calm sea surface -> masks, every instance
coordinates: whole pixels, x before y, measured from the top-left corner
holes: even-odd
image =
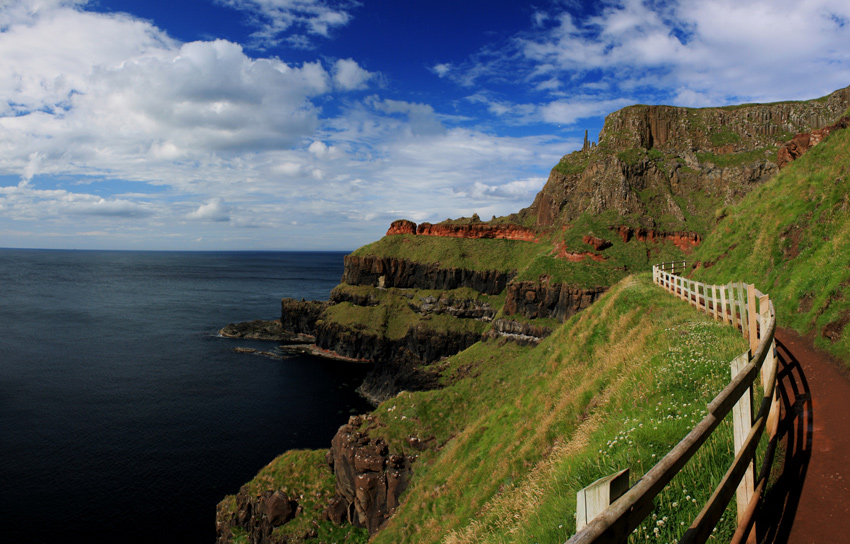
[[[233,493],[276,455],[291,448],[325,448],[350,413],[363,413],[369,406],[353,391],[368,371],[366,366],[303,358],[279,360],[233,352],[237,345],[272,350],[275,344],[217,338],[216,331],[229,322],[278,318],[280,297],[325,299],[342,275],[343,253],[190,253],[0,250],[0,531],[2,542],[214,542],[215,505],[225,494]]]

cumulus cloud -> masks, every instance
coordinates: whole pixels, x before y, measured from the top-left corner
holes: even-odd
[[[375,75],[360,67],[357,62],[351,59],[340,59],[334,64],[333,73],[333,79],[337,88],[347,91],[352,90],[361,90],[367,88],[369,80]]]
[[[224,204],[221,199],[215,198],[201,205],[195,210],[189,213],[187,217],[194,220],[220,222],[227,222],[231,220],[229,207]]]
[[[496,184],[491,185],[481,181],[476,181],[473,185],[470,191],[459,191],[458,196],[471,196],[477,198],[491,198],[510,199],[514,201],[520,200],[530,204],[536,194],[540,191],[547,181],[547,178],[539,177],[511,181],[500,185]]]
[[[83,1],[20,0],[0,6],[0,144],[0,184],[16,183],[0,189],[0,245],[16,245],[21,221],[27,221],[29,231],[57,237],[96,232],[116,245],[132,239],[140,247],[183,247],[200,236],[209,248],[271,247],[352,248],[373,240],[396,215],[431,221],[472,213],[504,215],[530,203],[533,180],[571,149],[562,138],[545,136],[511,137],[473,128],[458,128],[466,121],[440,113],[430,104],[374,95],[361,99],[348,97],[336,107],[321,109],[335,94],[368,87],[378,76],[351,59],[290,64],[278,58],[251,58],[240,45],[224,40],[179,43],[149,22],[122,15],[87,12]],[[528,114],[523,108],[506,103],[505,119]]]
[[[845,86],[850,82],[850,50],[844,45],[850,41],[850,4],[842,0],[813,0],[809,2],[762,0],[739,2],[732,0],[612,0],[594,4],[595,15],[574,11],[571,2],[554,3],[550,9],[533,11],[529,29],[504,42],[486,45],[465,61],[433,65],[431,71],[464,87],[513,85],[518,91],[511,100],[491,101],[491,112],[522,123],[548,122],[562,124],[605,112],[599,110],[624,98],[643,103],[669,103],[686,106],[721,105],[740,102],[814,98]],[[537,111],[533,114],[516,115],[517,107],[532,104]],[[578,106],[575,96],[588,96],[584,106]],[[516,95],[526,96],[526,102],[516,102]],[[588,103],[599,102],[599,108]]]
[[[595,116],[603,115],[634,103],[634,99],[626,98],[619,98],[611,100],[602,100],[589,97],[576,97],[575,99],[554,101],[544,104],[539,108],[542,119],[548,123],[569,125],[579,120]]]
[[[619,0],[605,5],[596,16],[578,22],[568,11],[549,17],[555,23],[542,34],[522,36],[516,43],[522,56],[539,70],[538,77],[559,77],[563,81],[592,72],[602,73],[602,78],[618,82],[619,88],[660,86],[665,96],[699,103],[698,95],[727,101],[739,98],[763,100],[811,97],[813,81],[817,81],[818,92],[826,92],[845,86],[850,78],[850,53],[844,45],[850,37],[850,5],[841,0],[816,0],[809,2],[758,0],[743,3],[730,0],[683,0],[668,2],[646,2],[639,0]]]
[[[452,68],[451,64],[447,63],[440,63],[431,67],[431,71],[440,77],[446,77]]]

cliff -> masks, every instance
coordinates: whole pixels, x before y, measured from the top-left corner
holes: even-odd
[[[835,122],[850,105],[850,88],[844,88],[818,100],[697,109],[663,106],[631,106],[608,115],[599,136],[599,144],[565,156],[553,169],[547,182],[530,207],[523,210],[517,216],[520,223],[545,228],[569,223],[584,213],[599,214],[611,209],[628,219],[631,226],[705,234],[710,226],[710,216],[716,208],[736,202],[778,171],[777,150],[796,133],[814,131]]]
[[[321,541],[352,541],[324,535],[335,527],[355,527],[378,542],[432,540],[474,541],[491,527],[535,527],[522,533],[525,540],[564,540],[568,534],[537,526],[509,506],[524,496],[547,494],[534,480],[557,465],[548,459],[570,449],[557,441],[562,437],[594,435],[598,407],[614,402],[597,417],[632,409],[613,400],[609,390],[633,386],[646,376],[645,367],[667,359],[659,353],[639,362],[634,354],[663,349],[670,329],[655,318],[660,306],[671,318],[681,306],[656,300],[641,276],[626,278],[658,262],[681,259],[698,252],[731,206],[765,184],[786,164],[848,123],[836,122],[850,106],[850,87],[813,101],[697,109],[662,106],[632,106],[608,115],[597,144],[587,141],[581,150],[563,157],[531,205],[515,214],[485,222],[476,217],[418,224],[403,218],[392,223],[385,237],[346,256],[341,283],[326,302],[283,300],[281,322],[290,332],[313,335],[317,347],[374,364],[360,391],[380,407],[370,414],[351,418],[334,436],[323,471],[322,508],[292,507],[304,513],[278,526],[276,488],[240,493],[220,505],[221,543],[245,535],[250,542],[272,542],[285,526],[295,538],[312,538],[306,519],[312,519]],[[831,315],[824,337],[836,343],[847,320]],[[834,210],[846,211],[847,202],[830,193]],[[658,394],[657,384],[645,384],[648,397]],[[490,525],[467,522],[479,516],[489,517]],[[602,440],[587,452],[612,448]],[[794,227],[788,227],[784,240],[794,237]],[[660,368],[655,376],[675,376]],[[605,296],[604,309],[593,304]],[[680,315],[682,326],[692,317]]]
[[[411,288],[437,290],[450,290],[466,287],[485,294],[497,294],[503,291],[515,273],[496,270],[478,270],[443,266],[438,263],[422,263],[390,257],[364,256],[347,255],[345,259],[345,269],[341,282],[350,285],[364,285],[381,288]]]

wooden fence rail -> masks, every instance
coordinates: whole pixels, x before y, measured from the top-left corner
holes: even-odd
[[[738,514],[738,528],[731,542],[755,542],[754,517],[765,488],[776,445],[776,434],[779,417],[779,401],[776,393],[777,363],[774,338],[776,323],[774,307],[768,296],[758,291],[753,285],[740,282],[723,285],[708,285],[678,276],[687,267],[684,261],[659,264],[653,267],[653,282],[678,297],[718,320],[740,329],[749,342],[750,349],[732,362],[732,381],[708,404],[708,414],[663,458],[632,487],[623,493],[599,493],[595,491],[599,486],[611,484],[611,476],[601,479],[579,492],[578,531],[567,544],[604,543],[624,543],[629,535],[652,512],[653,500],[685,465],[729,413],[733,414],[736,457],[722,480],[682,538],[679,543],[704,543],[708,539],[734,494],[737,498]],[[761,469],[756,476],[755,453],[765,427],[770,438]],[[758,412],[753,417],[752,402],[755,381],[760,372],[762,377],[763,395],[758,405]],[[610,497],[610,504],[580,499],[592,496]]]

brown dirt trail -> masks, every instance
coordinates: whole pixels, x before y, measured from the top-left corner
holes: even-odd
[[[768,493],[757,524],[759,542],[781,544],[850,543],[850,379],[845,368],[829,355],[813,347],[811,340],[786,329],[777,329],[776,337],[780,366],[780,391],[782,410],[779,432],[786,448],[785,459],[779,459],[775,471],[782,474]]]

